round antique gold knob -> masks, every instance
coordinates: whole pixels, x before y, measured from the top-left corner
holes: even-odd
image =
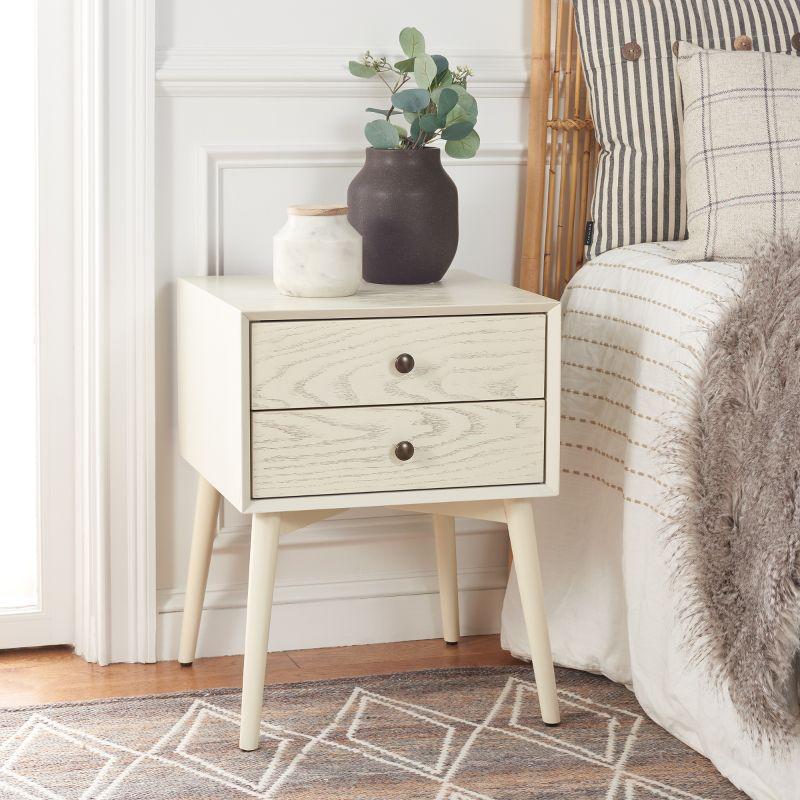
[[[406,461],[412,458],[414,454],[414,446],[409,441],[400,441],[395,448],[395,456],[401,461]]]
[[[415,365],[414,359],[410,354],[402,353],[395,359],[395,367],[398,372],[402,374],[406,374],[412,371]]]

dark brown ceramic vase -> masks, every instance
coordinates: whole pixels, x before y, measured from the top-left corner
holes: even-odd
[[[452,262],[458,245],[458,199],[456,186],[442,166],[440,149],[431,147],[417,150],[382,150],[367,148],[365,165],[349,185],[347,198],[349,223],[363,236],[363,276],[366,281],[381,284],[424,284],[440,281]]]

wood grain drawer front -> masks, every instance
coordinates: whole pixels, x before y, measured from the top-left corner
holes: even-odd
[[[544,462],[544,400],[518,401],[254,412],[252,416],[252,494],[254,499],[313,495],[534,483],[543,482]],[[395,446],[404,440],[413,443],[414,454],[408,461],[400,461],[395,454]]]
[[[251,332],[251,397],[253,410],[418,403],[540,398],[544,396],[545,331],[546,319],[544,314],[512,314],[506,315],[330,320],[252,323]],[[394,365],[398,354],[409,353],[416,362],[409,373],[401,374]]]

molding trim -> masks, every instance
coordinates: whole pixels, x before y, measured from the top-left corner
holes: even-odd
[[[107,88],[105,33],[106,24],[105,5],[101,0],[82,0],[76,7],[76,104],[75,255],[76,277],[75,317],[76,321],[76,394],[75,579],[75,649],[88,661],[106,664],[110,659],[110,634],[108,465],[105,456],[108,433],[108,376],[105,298],[108,243],[108,225],[106,204]]]
[[[382,85],[354,78],[347,69],[347,62],[367,48],[357,46],[330,50],[310,49],[241,47],[171,47],[158,50],[156,58],[157,93],[162,96],[186,97],[373,97],[381,94]],[[478,97],[527,98],[530,58],[525,52],[489,51],[458,52],[445,49],[453,63],[468,63],[475,73],[470,82],[471,91]],[[396,45],[379,49],[375,52],[394,52]]]
[[[127,0],[125,25],[127,42],[125,66],[126,128],[128,134],[124,140],[124,162],[127,170],[124,196],[126,212],[124,248],[125,266],[125,381],[128,391],[125,418],[125,452],[128,570],[128,661],[149,662],[156,661],[156,539],[155,506],[155,223],[155,0]]]
[[[155,538],[154,474],[155,454],[154,281],[154,107],[155,0],[122,0],[112,8],[103,0],[81,0],[76,5],[76,254],[77,375],[76,380],[76,511],[75,570],[76,590],[75,647],[86,660],[105,665],[114,661],[155,661],[156,651]],[[111,49],[111,40],[121,44]]]
[[[363,165],[364,147],[317,144],[258,145],[243,145],[201,146],[198,155],[198,275],[224,275],[223,251],[222,196],[224,173],[229,169],[264,169],[305,167],[328,168],[354,168]],[[466,160],[453,159],[443,155],[443,163],[450,168],[470,168],[492,166],[521,166],[526,164],[527,152],[525,145],[518,143],[483,144],[475,158]]]

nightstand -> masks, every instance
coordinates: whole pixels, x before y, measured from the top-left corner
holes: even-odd
[[[182,454],[198,473],[198,492],[178,661],[187,665],[193,662],[221,495],[252,519],[240,747],[250,751],[258,748],[273,588],[280,536],[352,507],[386,506],[433,514],[445,641],[457,643],[459,633],[454,517],[461,516],[507,523],[519,583],[543,722],[556,725],[560,718],[542,592],[530,498],[556,495],[559,478],[560,308],[556,301],[464,272],[451,271],[440,284],[420,286],[365,286],[356,296],[319,299],[280,296],[269,278],[224,276],[178,281],[178,369],[180,445]]]

